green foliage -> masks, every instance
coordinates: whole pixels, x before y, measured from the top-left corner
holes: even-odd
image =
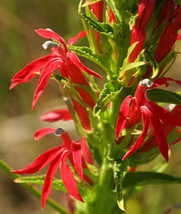
[[[101,93],[99,99],[94,108],[95,113],[97,114],[105,110],[105,109],[109,103],[111,101],[116,98],[119,93],[121,92],[122,88],[120,88],[116,90],[113,83],[111,82],[109,82],[104,85],[104,88]]]
[[[172,184],[181,183],[181,178],[179,177],[174,177],[174,176],[162,173],[152,172],[127,172],[125,176],[123,182],[123,187],[124,189],[129,188],[135,186],[153,185],[156,184]]]
[[[121,210],[124,210],[124,200],[122,190],[124,189],[122,188],[124,175],[127,169],[127,161],[122,162],[121,160],[119,161],[115,161],[114,164],[113,168],[114,174],[115,183],[117,195],[117,201],[118,205]]]
[[[92,27],[93,29],[101,34],[108,36],[106,37],[114,38],[113,34],[113,30],[111,26],[107,24],[99,22],[91,18],[85,14],[80,14],[82,18],[86,21],[88,25]]]
[[[173,104],[181,105],[181,96],[179,94],[169,91],[161,89],[154,89],[147,91],[147,95],[148,99],[154,102],[170,103]]]
[[[43,185],[44,183],[45,176],[35,176],[33,177],[22,177],[15,180],[15,183],[25,183],[38,184]],[[53,178],[52,187],[53,189],[58,190],[63,192],[67,192],[67,191],[64,186],[63,181],[55,178]]]
[[[74,46],[69,46],[69,50],[75,51],[74,52],[78,55],[84,57],[94,62],[99,65],[108,73],[110,72],[109,62],[107,58],[105,58],[105,59],[93,53],[91,49],[87,47],[83,46],[82,47]]]

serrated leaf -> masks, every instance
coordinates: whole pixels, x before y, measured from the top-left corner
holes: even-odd
[[[100,112],[100,111],[104,111],[104,110],[109,103],[111,101],[119,94],[122,89],[123,88],[121,88],[117,90],[116,91],[112,83],[110,82],[109,82],[104,85],[104,89],[102,91],[100,95],[100,97],[95,107],[94,106],[94,110],[96,114]]]
[[[139,62],[135,62],[126,64],[122,70],[121,69],[121,73],[125,73],[123,72],[139,67],[147,64],[149,63],[141,61]]]
[[[181,178],[174,177],[174,176],[162,173],[152,172],[127,172],[125,176],[123,182],[123,188],[129,188],[135,186],[151,185],[158,184],[172,184],[181,183]]]
[[[151,78],[154,78],[158,75],[159,71],[159,66],[152,53],[147,50],[146,53],[148,57],[148,62],[149,62],[153,69]]]
[[[154,102],[173,103],[171,104],[174,104],[181,105],[181,96],[178,94],[170,91],[159,89],[153,89],[148,91],[147,90],[147,95],[148,99]]]
[[[109,64],[107,62],[109,61],[106,59],[104,59],[95,54],[94,55],[90,48],[83,46],[82,47],[76,46],[68,46],[69,50],[75,51],[74,52],[78,55],[84,57],[94,62],[99,65],[108,73],[110,72]]]
[[[127,169],[127,162],[122,162],[122,160],[120,161],[115,161],[113,167],[114,176],[116,188],[117,196],[117,203],[120,209],[124,211],[124,200],[122,192],[122,188],[124,177],[125,172]]]
[[[93,29],[101,34],[103,34],[111,38],[114,38],[113,34],[113,30],[111,26],[107,24],[103,23],[102,23],[91,18],[85,14],[82,14],[81,12],[80,16],[86,21],[88,25],[92,27]]]
[[[115,16],[117,21],[118,21],[119,26],[122,27],[122,17],[121,10],[118,6],[119,4],[121,8],[121,2],[120,0],[118,5],[116,1],[108,0],[106,0],[107,4],[109,5]]]
[[[101,0],[89,0],[85,2],[82,6],[83,7],[85,7],[92,4],[96,3],[100,1],[103,1]]]
[[[45,176],[36,176],[32,177],[23,177],[16,179],[15,178],[15,183],[25,183],[38,184],[43,185],[44,183]],[[55,178],[53,178],[52,187],[53,189],[58,190],[63,192],[67,192],[67,191],[64,186],[63,181]]]

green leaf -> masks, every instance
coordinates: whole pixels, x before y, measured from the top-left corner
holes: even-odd
[[[118,161],[115,161],[113,167],[114,176],[116,188],[117,196],[117,202],[120,209],[124,211],[124,200],[122,192],[122,188],[124,177],[125,172],[127,169],[127,161],[123,162],[122,160]]]
[[[159,66],[152,53],[150,53],[152,52],[148,50],[144,52],[147,54],[148,60],[147,61],[149,62],[153,69],[151,78],[154,78],[158,75],[159,71]]]
[[[122,2],[123,1],[119,1],[119,4],[117,0],[115,1],[110,0],[106,0],[107,4],[109,5],[115,16],[117,21],[118,21],[119,26],[122,28],[122,4],[121,6]]]
[[[35,176],[33,177],[23,177],[15,179],[15,183],[27,183],[38,184],[43,185],[44,183],[45,176]],[[53,178],[52,187],[53,189],[58,190],[63,192],[67,192],[67,191],[64,186],[63,181],[55,178]]]
[[[139,62],[135,62],[126,64],[126,66],[123,66],[125,67],[121,70],[121,74],[122,72],[125,73],[123,72],[139,67],[147,64],[149,63],[141,61]]]
[[[95,107],[94,106],[94,110],[96,114],[100,113],[100,112],[105,110],[106,107],[109,103],[111,101],[116,98],[116,97],[120,92],[123,89],[121,88],[117,90],[115,90],[115,88],[112,82],[109,82],[104,85],[104,89],[102,91],[100,95],[100,97]]]
[[[80,16],[86,21],[88,25],[92,27],[93,29],[101,34],[105,35],[111,38],[114,38],[113,34],[113,30],[111,26],[107,24],[99,22],[99,21],[93,19],[85,14],[81,13]],[[90,12],[91,14],[91,11]]]
[[[83,46],[82,47],[76,46],[68,46],[69,50],[75,51],[74,52],[78,55],[84,57],[94,62],[99,65],[108,73],[110,72],[109,64],[108,63],[108,59],[104,59],[95,54],[94,55],[90,48]]]
[[[170,91],[159,89],[154,89],[147,91],[147,95],[148,99],[154,102],[170,103],[174,104],[181,105],[181,96],[178,94]]]
[[[89,0],[85,2],[82,6],[83,7],[85,7],[98,2],[103,0]]]
[[[135,186],[151,185],[158,184],[172,184],[181,183],[181,178],[174,177],[174,176],[162,173],[152,172],[127,172],[125,176],[123,182],[123,188],[129,188]]]

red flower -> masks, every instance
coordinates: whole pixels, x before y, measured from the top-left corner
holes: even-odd
[[[134,26],[133,29],[131,37],[131,45],[136,42],[138,42],[134,49],[130,55],[128,63],[134,62],[138,55],[141,51],[143,48],[145,42],[146,36],[145,28],[151,17],[154,11],[155,5],[155,0],[140,0],[138,7],[138,17]]]
[[[157,146],[157,143],[156,138],[154,132],[151,132],[149,135],[149,137],[139,149],[138,152],[146,152],[153,148]],[[177,117],[181,120],[181,106],[175,106],[172,110],[171,112],[172,114],[173,115]],[[163,126],[165,135],[168,136],[171,132],[172,131],[174,130],[175,126],[169,125],[164,124]],[[178,137],[175,141],[170,144],[171,145],[172,145],[180,141],[181,139],[181,137]]]
[[[101,0],[101,1],[94,3],[90,5],[90,8],[100,22],[103,22],[103,14],[104,0]]]
[[[164,124],[174,126],[181,126],[181,120],[173,115],[165,109],[159,106],[153,102],[147,99],[146,94],[147,90],[149,90],[151,86],[151,81],[147,80],[142,80],[138,86],[134,97],[130,96],[130,95],[125,98],[121,106],[119,116],[117,121],[116,130],[116,137],[118,138],[124,128],[129,129],[140,121],[141,117],[143,121],[143,130],[141,134],[136,141],[130,148],[123,158],[123,160],[129,156],[139,148],[143,142],[149,130],[150,123],[155,134],[156,138],[160,151],[166,160],[168,162],[168,149],[167,140],[164,131],[164,127],[163,129]],[[157,86],[155,83],[152,88]],[[144,87],[146,83],[147,87]],[[132,103],[130,107],[131,100]]]
[[[168,20],[165,27],[164,28],[160,37],[159,41],[155,54],[155,59],[156,59],[158,63],[169,53],[172,48],[178,37],[178,30],[181,29],[181,5],[179,5],[174,11],[171,16]]]
[[[58,110],[53,110],[48,112],[44,114],[40,117],[40,120],[50,122],[55,122],[61,120],[67,121],[68,120],[72,120],[72,117],[68,109],[56,109]]]
[[[33,78],[39,72],[40,76],[37,87],[35,92],[33,101],[32,106],[32,110],[41,96],[53,72],[58,68],[62,76],[68,79],[73,83],[82,85],[90,87],[90,86],[82,71],[86,72],[97,77],[101,78],[101,76],[88,68],[82,64],[77,56],[73,51],[69,52],[67,47],[63,39],[59,35],[52,31],[43,29],[36,30],[36,32],[44,38],[55,39],[60,44],[54,43],[49,41],[44,44],[45,49],[50,46],[52,47],[52,54],[41,58],[34,61],[29,64],[21,70],[13,77],[12,82],[10,89],[14,88],[15,86],[24,82],[27,82]],[[73,101],[74,108],[79,116],[83,126],[86,129],[90,129],[90,123],[88,114],[85,108],[75,101]],[[76,87],[76,89],[80,95],[81,99],[86,103],[92,108],[94,107],[95,103],[93,99],[89,93],[80,87]]]
[[[47,151],[42,154],[37,158],[36,158],[34,162],[24,168],[24,169],[12,171],[13,173],[22,174],[31,174],[35,173],[43,168],[49,164],[50,164],[47,171],[42,191],[42,199],[41,197],[42,208],[44,207],[46,200],[49,195],[51,191],[52,181],[56,171],[57,171],[60,166],[61,178],[67,190],[73,197],[82,202],[83,202],[81,195],[80,195],[76,186],[76,182],[72,173],[69,167],[66,162],[66,159],[69,159],[70,162],[82,180],[85,181],[83,176],[82,163],[81,149],[80,142],[76,142],[71,140],[68,134],[64,130],[60,129],[54,130],[56,129],[46,128],[45,128],[35,132],[35,140],[39,140],[40,139],[45,135],[49,133],[54,133],[57,135],[61,135],[61,136],[63,140],[63,144],[64,145],[55,147]]]

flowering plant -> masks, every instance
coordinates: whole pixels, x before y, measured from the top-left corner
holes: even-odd
[[[175,42],[181,38],[178,31],[181,27],[181,8],[180,1],[168,0],[157,1],[153,0],[89,0],[81,1],[79,5],[79,13],[83,24],[84,30],[66,43],[63,38],[50,29],[39,29],[35,32],[40,36],[48,40],[43,45],[44,50],[50,48],[51,53],[30,63],[17,73],[12,79],[11,89],[20,84],[28,82],[33,78],[39,76],[37,87],[33,98],[32,109],[34,109],[42,95],[49,81],[53,80],[57,85],[64,100],[67,105],[67,109],[58,109],[50,111],[41,116],[40,120],[49,122],[73,120],[80,137],[77,141],[72,140],[68,134],[68,130],[62,128],[43,128],[34,133],[35,140],[39,140],[46,135],[52,133],[63,140],[62,145],[49,149],[35,159],[35,161],[23,169],[10,171],[15,174],[34,174],[49,164],[46,176],[20,177],[15,181],[23,184],[30,183],[43,183],[41,198],[42,209],[45,205],[48,197],[52,188],[69,193],[72,198],[67,198],[70,206],[69,211],[57,205],[53,207],[61,213],[97,213],[102,214],[123,213],[126,208],[125,203],[137,190],[137,186],[142,186],[147,184],[180,183],[181,179],[157,171],[149,172],[143,172],[137,171],[137,167],[151,161],[161,153],[167,163],[169,159],[171,146],[181,140],[181,133],[177,129],[181,124],[181,94],[164,89],[172,82],[181,87],[181,81],[165,76],[177,54],[174,48]],[[99,65],[105,73],[103,89],[95,83],[99,77],[103,83],[103,77],[83,64],[78,56],[86,58]],[[86,37],[90,46],[75,46],[76,41],[82,37]],[[61,179],[54,178],[55,173],[60,168]],[[164,104],[174,104],[166,108]]]

